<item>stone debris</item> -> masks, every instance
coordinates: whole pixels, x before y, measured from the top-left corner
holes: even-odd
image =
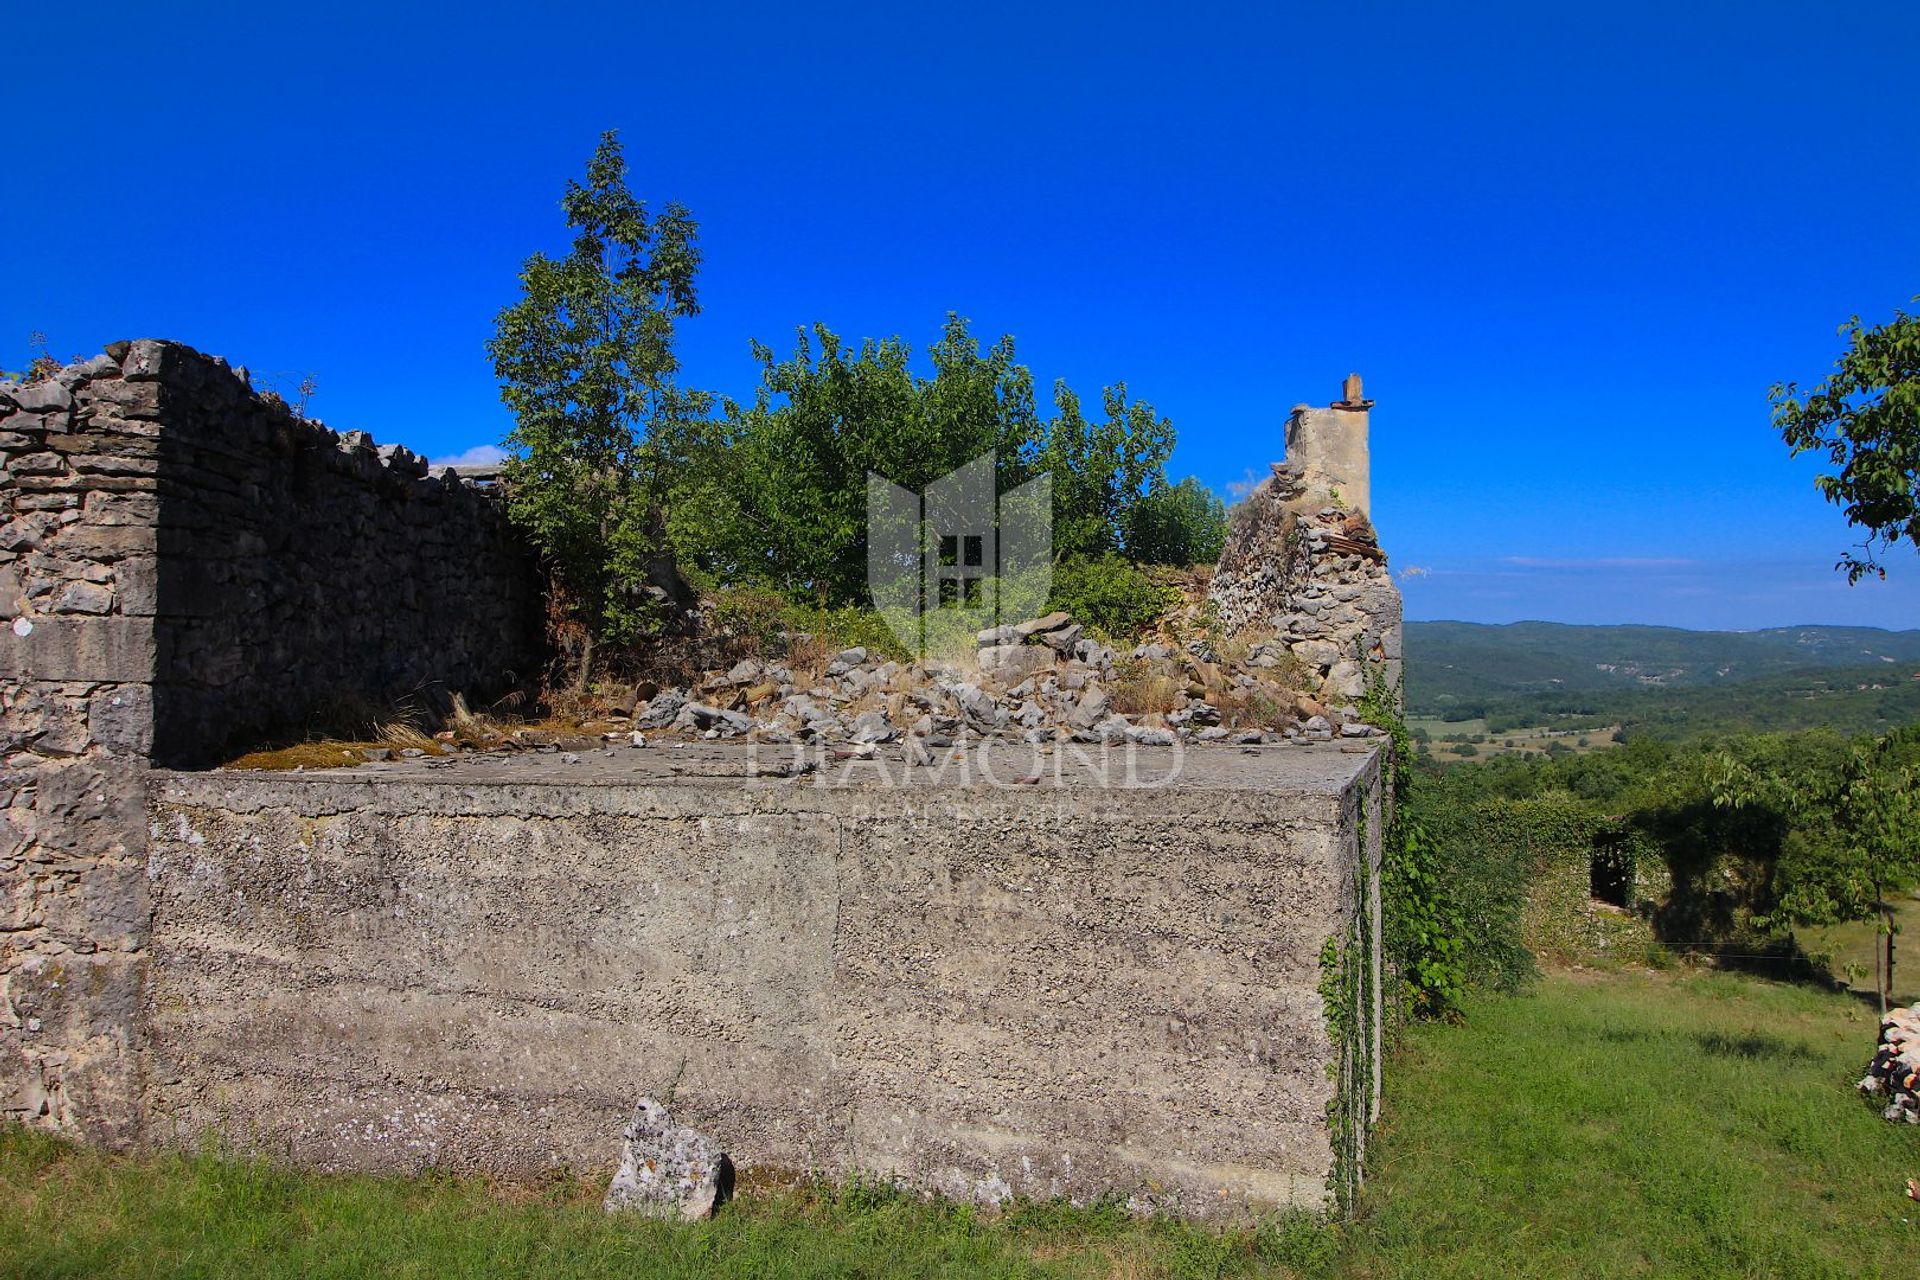
[[[665,1107],[650,1098],[641,1098],[623,1134],[622,1157],[602,1205],[607,1212],[628,1211],[667,1220],[696,1221],[710,1217],[720,1201],[731,1168],[727,1157],[710,1138],[692,1129],[676,1125]]]
[[[1066,742],[1144,745],[1325,741],[1374,735],[1350,698],[1331,706],[1291,685],[1294,667],[1259,660],[1260,649],[1229,663],[1188,637],[1199,630],[1203,610],[1190,604],[1168,615],[1162,634],[1121,652],[1091,636],[1065,611],[982,630],[970,659],[903,663],[859,645],[832,653],[813,677],[782,664],[745,658],[686,687],[649,687],[646,698],[617,699],[615,712],[637,733],[779,744],[810,743],[848,749],[888,746],[908,761],[921,760],[963,738],[1002,737],[1034,743]]]
[[[1308,697],[1333,708],[1362,698],[1376,680],[1393,690],[1398,686],[1402,656],[1401,603],[1370,520],[1363,511],[1325,504],[1301,468],[1282,462],[1251,493],[1229,529],[1227,542],[1209,588],[1209,600],[1226,634],[1249,642],[1247,664],[1255,668],[1289,669]]]
[[[1858,1085],[1862,1093],[1872,1098],[1887,1100],[1882,1112],[1884,1119],[1920,1125],[1920,1004],[1890,1009],[1882,1020],[1877,1050],[1867,1072]]]

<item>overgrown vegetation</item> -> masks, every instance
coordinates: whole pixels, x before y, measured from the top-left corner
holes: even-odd
[[[1042,474],[1050,475],[1057,604],[1110,635],[1127,635],[1158,617],[1167,595],[1139,566],[1212,561],[1224,541],[1225,506],[1194,479],[1170,484],[1165,469],[1176,438],[1172,422],[1118,383],[1103,390],[1093,414],[1064,382],[1055,385],[1045,414],[1008,335],[983,348],[963,319],[950,314],[922,373],[908,344],[896,337],[850,344],[819,323],[800,331],[790,356],[753,343],[760,384],[750,404],[723,401],[676,385],[675,322],[697,314],[698,229],[687,209],[669,204],[654,214],[629,192],[619,141],[607,133],[590,161],[584,182],[568,182],[562,204],[576,239],[564,259],[535,254],[520,272],[521,299],[501,313],[489,350],[515,421],[507,470],[511,508],[545,559],[555,585],[555,626],[578,672],[661,631],[691,603],[674,591],[683,572],[717,588],[767,592],[820,610],[870,609],[866,528],[870,473],[914,491],[991,451],[1002,493]]]
[[[1467,932],[1472,960],[1488,975],[1514,975],[1519,924],[1515,906],[1546,859],[1591,859],[1619,853],[1631,859],[1657,859],[1671,884],[1658,901],[1633,903],[1662,945],[1744,961],[1794,962],[1796,929],[1878,918],[1891,929],[1887,901],[1920,880],[1920,728],[1911,727],[1880,737],[1845,738],[1825,731],[1791,735],[1740,734],[1676,745],[1644,738],[1607,753],[1528,760],[1506,757],[1424,772],[1414,790],[1416,808],[1429,835],[1439,843],[1448,881],[1463,886],[1462,901],[1499,914]],[[1892,962],[1883,960],[1883,986]]]

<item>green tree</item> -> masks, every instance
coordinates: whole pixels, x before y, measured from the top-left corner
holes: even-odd
[[[920,377],[910,367],[911,350],[901,339],[867,340],[855,350],[821,324],[798,334],[794,355],[783,360],[756,342],[762,380],[753,405],[728,404],[722,431],[676,502],[671,520],[675,544],[720,582],[768,586],[788,596],[834,606],[866,602],[867,474],[873,471],[915,491],[985,452],[996,452],[999,484],[1004,491],[1030,477],[1038,430],[1029,373],[1014,360],[1012,339],[1004,337],[983,352],[962,318],[949,315],[941,339],[931,347],[932,378]]]
[[[699,446],[710,398],[675,387],[674,320],[697,314],[698,229],[685,207],[669,203],[653,214],[627,189],[627,165],[615,132],[603,133],[582,182],[568,181],[561,204],[575,239],[564,258],[534,253],[519,272],[520,299],[500,312],[488,348],[507,405],[515,415],[506,470],[509,509],[546,563],[556,604],[584,641],[579,669],[584,676],[593,640],[629,641],[660,624],[673,580],[663,509],[681,462]]]
[[[1889,898],[1920,881],[1920,724],[1853,744],[1837,785],[1825,797],[1797,791],[1790,800],[1798,828],[1787,840],[1776,882],[1780,913],[1791,922],[1818,924],[1844,920],[1877,919],[1883,944],[1877,961],[1883,1013],[1893,985],[1895,924]]]
[[[1104,389],[1101,418],[1096,421],[1083,415],[1080,398],[1062,381],[1054,391],[1055,416],[1046,424],[1036,470],[1051,472],[1054,502],[1053,535],[1055,560],[1101,557],[1122,552],[1135,561],[1145,558],[1128,545],[1136,517],[1149,493],[1166,487],[1164,468],[1176,438],[1173,424],[1145,402],[1129,400],[1125,383]]]
[[[1151,563],[1190,565],[1217,562],[1224,545],[1227,521],[1224,501],[1194,477],[1189,477],[1173,485],[1160,484],[1143,494],[1131,515],[1127,540],[1129,552],[1140,560]]]
[[[1815,482],[1829,501],[1842,507],[1849,522],[1867,534],[1858,555],[1846,551],[1836,567],[1845,568],[1850,583],[1867,575],[1886,576],[1878,555],[1904,542],[1920,549],[1920,317],[1896,310],[1891,322],[1868,329],[1856,315],[1839,330],[1850,343],[1831,374],[1802,396],[1796,383],[1777,384],[1770,389],[1774,423],[1795,455],[1810,451],[1822,452],[1834,470]]]
[[[963,318],[949,314],[940,337],[928,350],[931,377],[915,371],[911,348],[898,337],[851,346],[821,324],[799,333],[792,356],[783,358],[755,343],[761,383],[751,405],[727,404],[721,431],[697,448],[672,505],[670,524],[674,547],[716,581],[768,587],[788,597],[834,606],[868,603],[865,520],[869,471],[916,492],[989,450],[995,453],[1001,492],[1050,472],[1056,587],[1095,611],[1083,619],[1116,630],[1165,609],[1166,590],[1134,565],[1216,559],[1224,528],[1221,504],[1195,480],[1169,485],[1164,468],[1174,442],[1174,424],[1118,384],[1103,391],[1099,418],[1087,418],[1077,395],[1063,383],[1055,386],[1053,417],[1041,418],[1028,369],[1019,363],[1010,336],[983,348]]]

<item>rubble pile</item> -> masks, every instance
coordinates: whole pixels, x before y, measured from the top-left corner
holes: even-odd
[[[1920,1125],[1920,1004],[1888,1010],[1882,1020],[1878,1047],[1866,1074],[1858,1085],[1862,1093],[1877,1100],[1884,1097],[1886,1104],[1882,1113],[1885,1119]]]
[[[1160,745],[1180,743],[1319,741],[1374,734],[1353,705],[1331,708],[1290,688],[1291,671],[1258,647],[1242,663],[1223,663],[1205,642],[1155,639],[1118,652],[1063,612],[980,631],[972,660],[902,662],[859,646],[840,650],[811,672],[797,671],[792,661],[741,660],[724,672],[712,672],[691,687],[646,689],[625,714],[633,732],[774,743],[899,744],[908,751],[949,746],[961,738],[1006,737],[1036,744],[1067,740],[1085,743]]]

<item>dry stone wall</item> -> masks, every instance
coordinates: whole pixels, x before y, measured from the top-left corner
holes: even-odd
[[[1401,601],[1369,518],[1363,511],[1334,504],[1291,463],[1279,463],[1238,510],[1208,594],[1228,634],[1254,638],[1256,661],[1297,663],[1305,683],[1330,708],[1350,707],[1377,680],[1399,697],[1403,656]]]
[[[429,479],[419,458],[324,429],[251,392],[243,372],[176,343],[127,342],[33,384],[0,383],[0,753],[0,1113],[117,1146],[136,1133],[138,1053],[149,919],[144,781],[151,759],[198,764],[261,735],[298,731],[313,716],[347,701],[381,706],[435,681],[479,694],[538,663],[536,580],[493,500],[450,477]]]

